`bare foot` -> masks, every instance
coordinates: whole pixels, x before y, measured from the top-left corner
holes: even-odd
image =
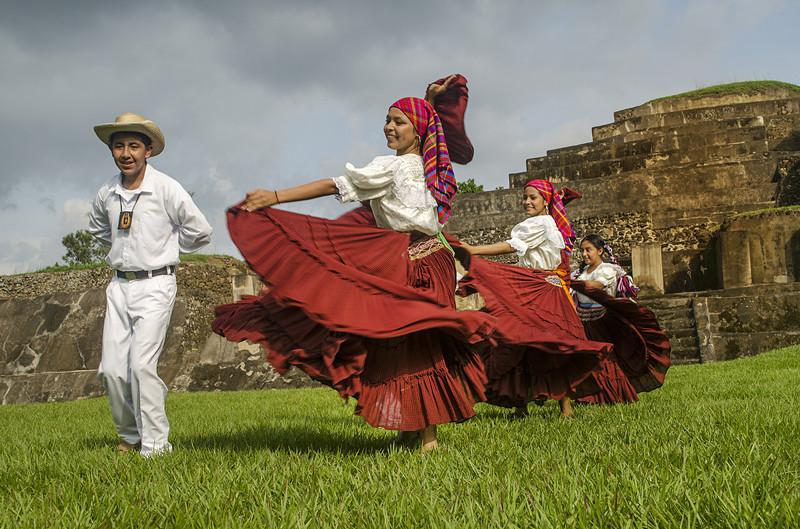
[[[430,452],[438,448],[437,436],[436,431],[436,427],[437,426],[433,425],[421,430],[421,452],[424,453]]]
[[[569,418],[573,417],[573,413],[571,401],[569,397],[565,397],[559,400],[559,402],[561,411],[561,415],[564,417]]]

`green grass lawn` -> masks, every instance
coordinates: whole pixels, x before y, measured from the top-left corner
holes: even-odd
[[[175,453],[152,460],[114,453],[115,438],[105,399],[0,407],[0,527],[440,527],[633,528],[800,527],[800,347],[792,347],[751,358],[715,364],[672,367],[663,389],[644,395],[638,404],[609,407],[577,407],[575,420],[560,419],[555,403],[532,408],[530,418],[513,421],[507,411],[482,404],[475,420],[440,428],[440,450],[427,455],[390,446],[391,433],[368,427],[329,389],[218,393],[170,394],[168,405]]]

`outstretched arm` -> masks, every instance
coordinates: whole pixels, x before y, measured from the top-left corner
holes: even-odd
[[[242,209],[246,211],[254,211],[266,207],[270,207],[280,203],[284,203],[302,201],[324,196],[334,195],[338,193],[338,189],[333,179],[326,178],[298,186],[281,190],[256,189],[246,194]]]
[[[474,246],[461,242],[462,246],[466,249],[473,255],[499,255],[511,253],[515,251],[509,243],[505,242],[500,242],[488,245],[482,245]]]

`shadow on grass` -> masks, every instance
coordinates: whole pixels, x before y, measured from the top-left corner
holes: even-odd
[[[484,422],[513,422],[531,420],[550,420],[560,418],[560,412],[557,405],[553,402],[548,402],[543,405],[538,405],[532,402],[528,406],[528,415],[523,417],[518,416],[514,414],[515,409],[500,406],[496,406],[484,403],[479,410],[478,414],[469,421]]]
[[[278,451],[351,454],[385,452],[392,450],[392,436],[376,437],[365,433],[365,428],[354,427],[344,432],[339,429],[328,429],[306,425],[296,425],[288,424],[273,426],[265,424],[226,432],[215,431],[204,434],[187,434],[172,436],[171,441],[177,450],[220,450],[238,452],[247,452],[267,450]],[[92,449],[102,449],[116,446],[116,440],[105,437],[89,437],[83,440],[83,446]]]
[[[286,424],[278,426],[261,425],[232,432],[217,432],[204,435],[184,436],[175,440],[181,445],[197,449],[229,450],[234,451],[273,450],[282,450],[296,452],[366,453],[373,452],[388,452],[391,447],[391,437],[377,438],[366,434],[363,428],[349,428],[345,431],[338,429],[329,429],[297,425]]]

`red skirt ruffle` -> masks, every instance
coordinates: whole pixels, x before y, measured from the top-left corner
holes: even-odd
[[[601,390],[597,393],[580,399],[578,401],[595,404],[630,402],[638,400],[638,393],[656,389],[663,385],[666,373],[671,364],[670,356],[671,346],[665,332],[660,328],[656,316],[651,310],[628,299],[612,297],[601,289],[589,286],[582,281],[572,281],[571,285],[574,290],[588,296],[606,309],[605,315],[596,320],[583,322],[588,338],[609,342],[614,345],[614,352],[602,361],[601,369],[600,384]]]
[[[599,389],[594,376],[602,358],[610,352],[611,344],[588,340],[570,299],[554,272],[519,267],[472,257],[469,263],[469,273],[461,282],[460,294],[480,293],[485,302],[484,310],[497,319],[495,335],[497,345],[485,350],[484,361],[488,378],[487,391],[488,403],[509,407],[523,406],[532,400],[559,399],[568,396],[575,397],[596,393]]]
[[[474,402],[484,400],[485,376],[481,357],[469,346],[491,338],[493,318],[478,312],[455,311],[455,267],[453,257],[445,248],[417,260],[408,259],[409,234],[374,227],[370,212],[361,208],[335,221],[273,209],[249,213],[235,208],[228,212],[228,226],[232,239],[252,269],[261,277],[267,288],[263,295],[247,298],[238,303],[218,306],[213,324],[214,331],[233,341],[247,340],[264,346],[268,361],[282,374],[295,365],[313,378],[358,401],[356,412],[373,426],[397,430],[418,430],[430,425],[464,420],[474,415]]]

